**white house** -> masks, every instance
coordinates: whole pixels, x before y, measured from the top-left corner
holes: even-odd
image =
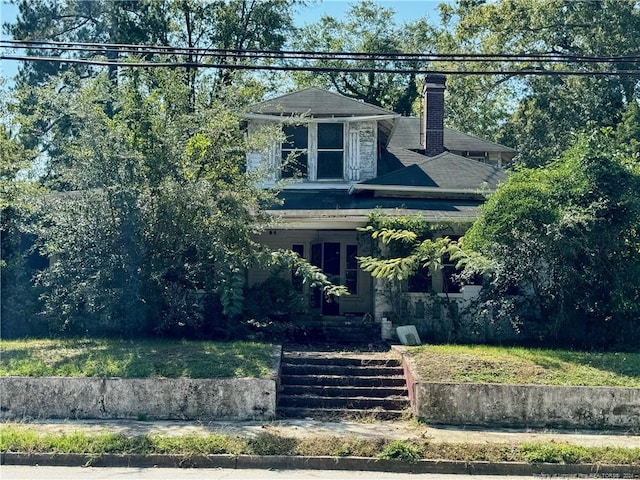
[[[506,176],[504,168],[516,154],[516,150],[444,127],[444,98],[445,76],[429,74],[426,79],[424,118],[408,117],[324,90],[310,88],[284,95],[252,106],[245,115],[250,132],[274,122],[280,124],[286,136],[286,142],[273,145],[268,153],[251,153],[248,157],[248,169],[268,171],[265,187],[271,187],[288,178],[281,190],[282,204],[272,209],[277,225],[258,239],[271,247],[291,249],[318,266],[335,281],[348,287],[351,294],[336,301],[326,301],[318,295],[310,295],[312,311],[323,316],[342,317],[370,314],[379,321],[390,308],[381,293],[382,285],[358,268],[356,257],[367,253],[370,243],[356,228],[366,226],[370,213],[374,210],[390,216],[418,214],[430,222],[467,225],[476,218],[479,206]],[[443,292],[447,285],[445,274],[435,272],[419,289],[431,292]],[[265,280],[267,272],[249,271],[249,283]],[[446,232],[455,235],[464,231]]]

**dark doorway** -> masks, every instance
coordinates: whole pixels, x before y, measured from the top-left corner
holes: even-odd
[[[338,242],[326,242],[312,245],[311,254],[311,263],[316,266],[320,267],[332,283],[336,284],[340,284],[341,250],[341,244]],[[338,299],[334,297],[327,298],[320,289],[316,289],[313,294],[312,299],[312,307],[321,309],[322,315],[339,315],[339,306]]]

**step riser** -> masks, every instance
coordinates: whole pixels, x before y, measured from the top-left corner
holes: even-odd
[[[317,386],[321,385],[328,386],[349,386],[372,387],[397,387],[406,386],[406,380],[402,377],[397,376],[393,377],[388,377],[372,376],[368,377],[348,376],[317,376],[305,375],[299,376],[281,375],[281,384],[283,387],[287,385],[296,385],[300,386],[305,385]]]
[[[336,397],[353,396],[358,397],[381,398],[383,399],[390,396],[407,396],[407,389],[402,387],[390,388],[379,387],[377,388],[362,387],[334,386],[316,386],[308,385],[304,386],[294,385],[285,385],[281,393],[288,396],[295,395],[312,395],[324,397]]]
[[[369,367],[347,366],[319,365],[293,365],[283,364],[280,372],[284,375],[332,375],[355,376],[400,376],[404,373],[402,368],[396,367]]]
[[[351,358],[342,358],[302,355],[298,356],[288,355],[284,355],[282,361],[282,365],[306,365],[321,366],[325,365],[340,366],[364,366],[401,367],[401,362],[396,359],[373,359]]]
[[[397,420],[405,417],[406,413],[402,411],[363,410],[353,409],[308,409],[302,408],[291,407],[287,408],[282,408],[279,412],[282,417],[289,418],[308,418],[328,419],[341,418],[368,418],[380,420]]]
[[[320,397],[294,396],[283,396],[280,397],[279,406],[285,407],[322,408],[355,409],[372,409],[381,408],[387,410],[401,410],[407,408],[409,404],[408,400],[402,399],[393,400],[389,399],[360,398]]]

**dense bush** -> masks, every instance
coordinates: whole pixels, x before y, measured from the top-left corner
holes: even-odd
[[[308,311],[308,300],[299,292],[295,290],[293,284],[288,280],[273,274],[270,278],[261,283],[256,284],[246,289],[245,294],[246,302],[243,317],[251,334],[260,338],[276,340],[296,340],[304,337],[305,331],[304,327],[297,322],[300,316]]]
[[[478,220],[464,237],[465,249],[482,253],[482,258],[469,258],[467,268],[470,273],[481,269],[488,280],[478,309],[494,316],[508,315],[527,334],[546,344],[558,344],[579,347],[615,348],[623,345],[640,347],[640,177],[640,163],[623,145],[616,145],[610,132],[598,132],[581,140],[560,159],[544,168],[518,170],[486,203]]]

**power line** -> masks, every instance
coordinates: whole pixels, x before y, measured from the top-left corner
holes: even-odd
[[[128,62],[105,60],[91,60],[75,58],[0,55],[0,60],[11,60],[33,62],[46,62],[80,64],[99,66],[131,68],[202,68],[242,70],[289,71],[363,73],[381,73],[414,74],[437,73],[449,75],[514,75],[565,76],[640,76],[640,70],[591,70],[587,71],[565,70],[548,70],[541,68],[527,68],[508,70],[504,69],[498,70],[458,70],[415,68],[392,68],[350,67],[346,66],[336,67],[325,67],[282,65],[248,64],[230,63],[174,62],[144,62],[132,61]]]
[[[640,56],[594,56],[555,54],[497,54],[425,53],[350,52],[287,51],[259,50],[208,49],[195,47],[177,47],[146,45],[54,42],[19,41],[0,41],[0,48],[46,50],[61,52],[80,52],[102,54],[118,54],[125,53],[143,55],[183,55],[200,57],[237,58],[254,58],[262,60],[268,59],[279,60],[333,61],[338,60],[348,61],[417,62],[450,62],[455,61],[478,62],[513,62],[540,61],[550,63],[613,63],[640,62]]]
[[[58,55],[1,55],[0,59],[30,62],[49,62],[125,68],[203,68],[278,71],[301,71],[335,73],[383,73],[406,74],[440,73],[450,75],[544,75],[581,76],[640,76],[640,69],[618,68],[586,69],[586,65],[595,66],[616,63],[640,63],[640,55],[610,56],[588,56],[557,54],[489,54],[439,53],[337,52],[213,49],[146,45],[14,40],[1,40],[0,49],[53,51]],[[526,66],[499,68],[432,68],[433,63],[475,64],[498,63],[502,65],[529,64]],[[140,56],[189,57],[189,61],[159,59],[151,61]],[[581,68],[575,70],[547,68],[554,64],[576,64]],[[76,52],[87,54],[92,52],[91,58],[83,58],[61,55]],[[391,69],[379,64],[390,62],[395,65]],[[364,62],[378,62],[369,66]],[[335,61],[346,62],[336,66]],[[115,55],[116,58],[94,58],[99,57],[110,57]],[[317,62],[328,62],[319,66]]]
[[[21,40],[1,40],[0,48],[75,51],[83,51],[99,53],[112,52],[169,55],[181,54],[183,55],[235,57],[261,57],[279,59],[318,59],[367,60],[371,59],[403,62],[430,61],[541,61],[554,63],[575,62],[595,62],[599,63],[624,62],[640,62],[640,55],[610,55],[602,56],[555,53],[488,54],[484,53],[428,53],[378,52],[350,52],[294,50],[257,50],[219,49],[196,47],[180,47],[157,45],[96,43],[84,42],[64,42]]]

